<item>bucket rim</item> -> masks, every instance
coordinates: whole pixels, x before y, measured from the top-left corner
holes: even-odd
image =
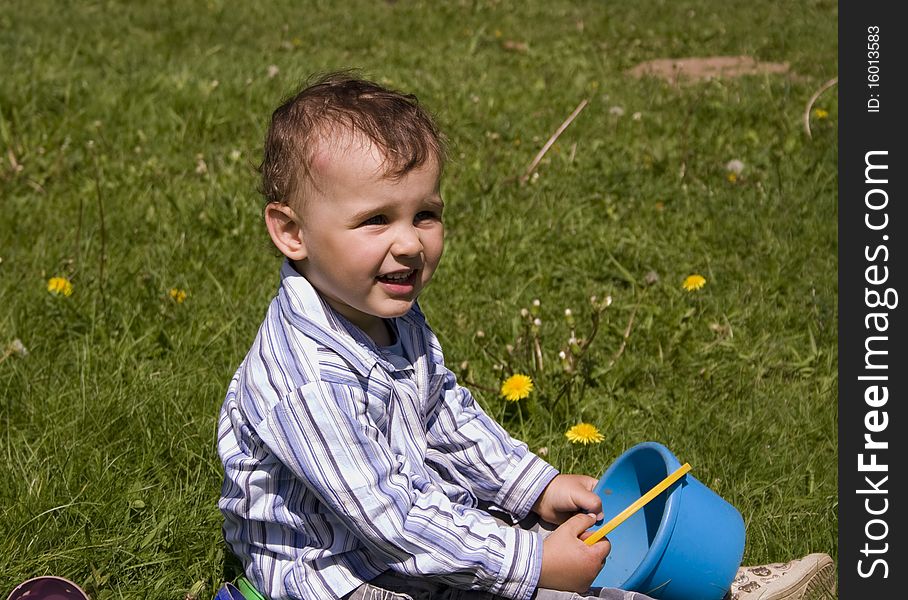
[[[628,589],[636,589],[653,571],[665,552],[678,517],[684,478],[671,486],[667,491],[668,495],[660,524],[650,546],[643,559],[620,587]],[[667,473],[671,473],[680,467],[681,463],[667,447],[653,440],[636,444],[617,457],[601,477],[600,481],[606,480],[610,474],[633,456],[642,451],[656,451],[663,461]]]
[[[89,600],[89,597],[85,591],[76,583],[64,577],[53,575],[42,575],[38,576],[32,577],[16,585],[7,597],[7,600],[10,600],[16,597],[15,595],[23,588],[33,584],[40,580],[54,580],[62,582],[73,587],[78,594],[81,594],[84,600]]]

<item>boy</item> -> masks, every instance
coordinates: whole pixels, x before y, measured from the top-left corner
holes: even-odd
[[[255,586],[271,598],[569,598],[588,589],[611,549],[607,539],[588,547],[581,539],[602,510],[592,477],[560,474],[490,419],[444,365],[441,349],[416,302],[442,257],[444,231],[439,183],[445,157],[442,138],[431,118],[414,99],[344,73],[324,76],[274,111],[262,163],[265,220],[270,237],[284,257],[280,286],[252,347],[231,381],[219,421],[218,449],[226,471],[219,507],[225,517],[224,536]],[[598,597],[644,599],[645,595],[603,589]],[[534,520],[559,526],[546,532]]]

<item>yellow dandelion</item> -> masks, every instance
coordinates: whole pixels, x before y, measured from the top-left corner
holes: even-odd
[[[65,277],[53,277],[48,280],[47,291],[55,295],[71,296],[73,292],[73,287],[71,282]]]
[[[178,305],[184,302],[188,296],[187,292],[185,290],[177,288],[173,288],[169,290],[169,295],[172,300],[174,300]]]
[[[693,274],[684,279],[682,286],[685,290],[689,292],[693,291],[698,290],[703,287],[706,283],[706,279],[702,276],[698,274]]]
[[[534,385],[532,380],[529,376],[521,374],[514,374],[507,379],[502,383],[500,393],[507,401],[516,401],[527,398],[533,389]]]
[[[734,183],[738,180],[738,176],[737,174],[733,172],[729,172],[727,175],[727,179],[730,183]]]
[[[826,110],[821,108],[818,108],[814,109],[814,114],[815,118],[820,119],[825,119],[829,116],[829,112]]]
[[[571,443],[578,443],[586,445],[592,443],[599,443],[603,441],[604,437],[598,429],[592,424],[581,422],[568,429],[565,435]]]

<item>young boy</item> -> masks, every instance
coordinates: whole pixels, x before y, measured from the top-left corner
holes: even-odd
[[[270,598],[570,598],[587,591],[611,549],[607,539],[588,547],[581,539],[602,510],[592,477],[560,474],[490,419],[446,367],[440,346],[416,302],[433,275],[443,252],[443,201],[438,187],[445,157],[442,137],[417,100],[343,73],[324,76],[274,111],[261,166],[267,230],[284,259],[279,288],[251,348],[231,381],[218,424],[218,449],[226,471],[219,507],[225,517],[224,534],[254,586]],[[601,589],[599,597],[644,599],[643,594]]]

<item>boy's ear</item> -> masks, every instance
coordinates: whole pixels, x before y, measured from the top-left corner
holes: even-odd
[[[307,252],[301,227],[295,211],[287,204],[272,202],[265,207],[265,222],[272,241],[281,253],[292,260],[298,261],[306,258]]]

